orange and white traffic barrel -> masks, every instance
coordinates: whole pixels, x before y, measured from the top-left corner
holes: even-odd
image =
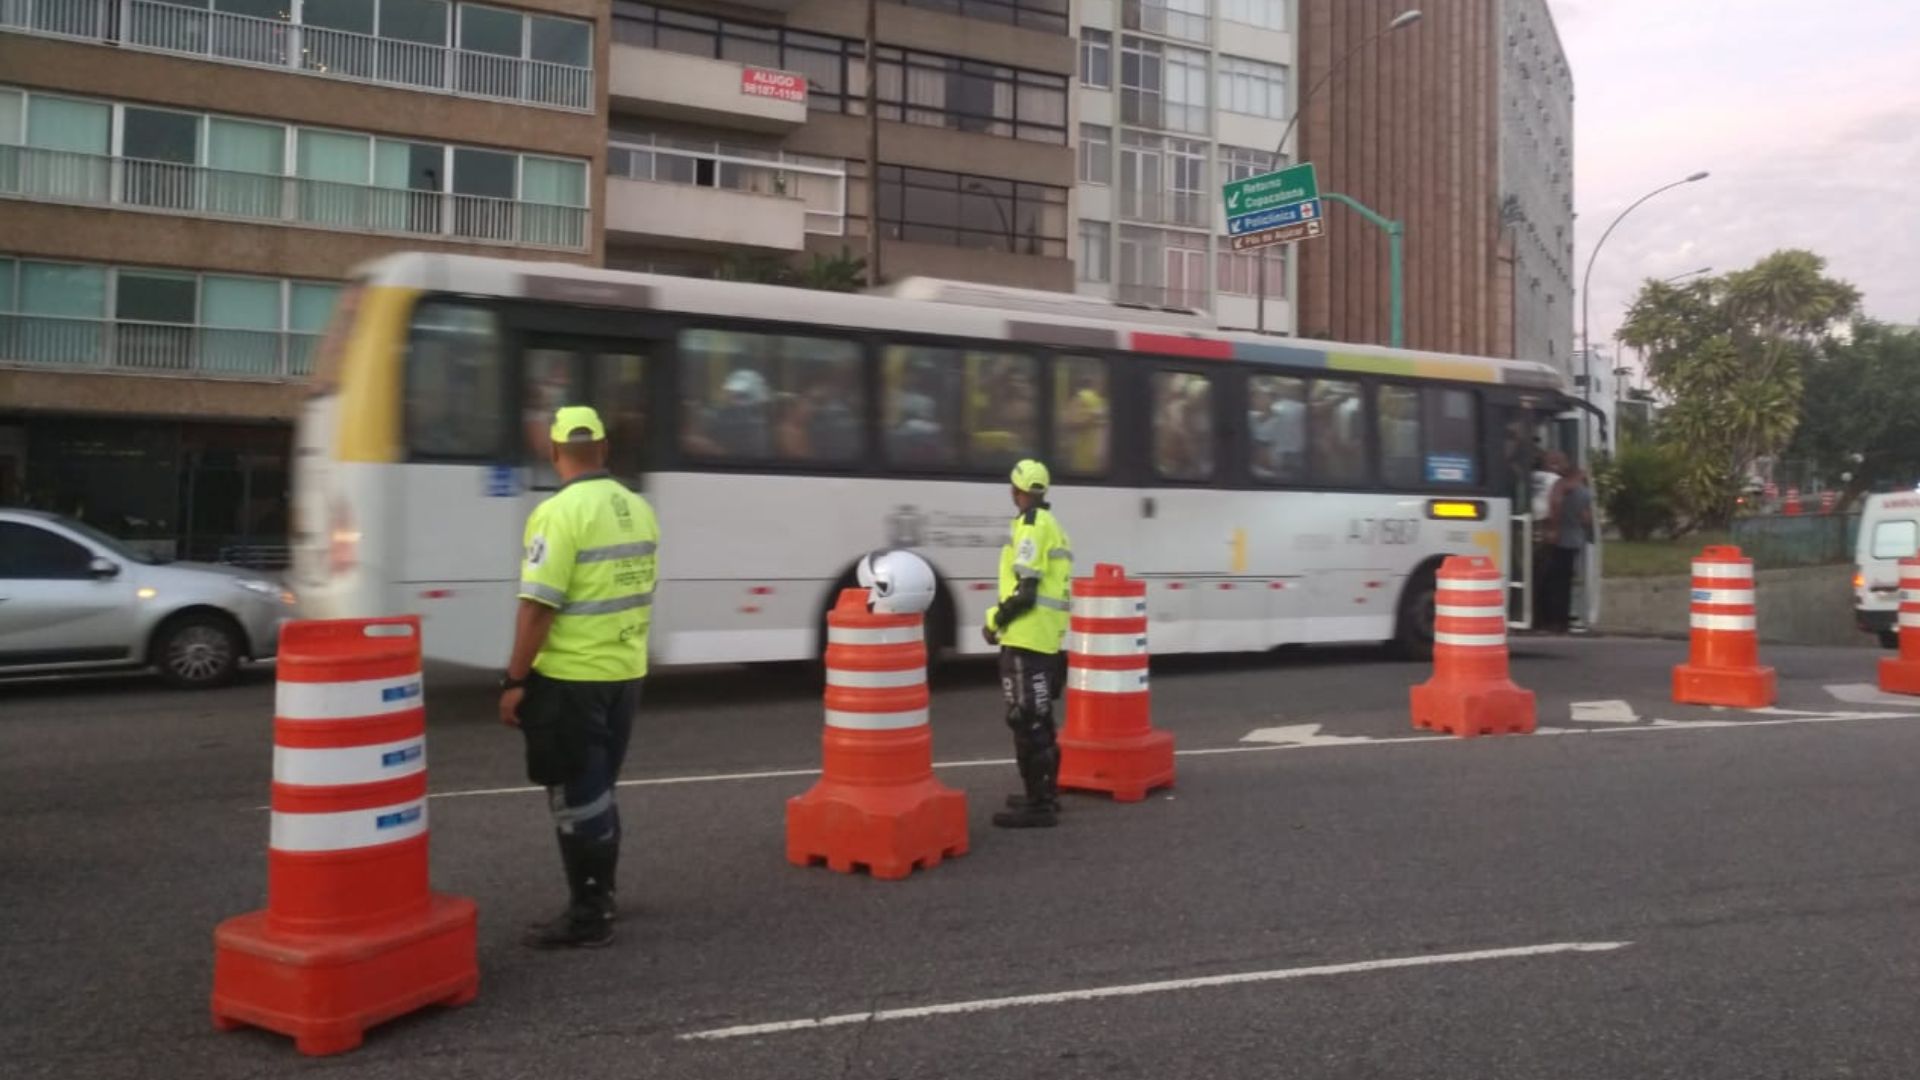
[[[471,900],[432,894],[428,880],[427,773],[419,622],[417,618],[293,622],[280,636],[266,910],[230,919],[217,928],[212,1017],[222,1030],[249,1024],[293,1036],[302,1054],[331,1054],[357,1047],[366,1027],[430,1004],[463,1004],[477,993],[476,908]]]
[[[1105,792],[1122,802],[1141,801],[1150,790],[1171,786],[1176,778],[1173,734],[1151,727],[1146,582],[1127,578],[1119,565],[1098,564],[1092,577],[1073,580],[1071,593],[1065,726],[1060,736],[1061,759],[1058,782],[1061,789]]]
[[[1920,558],[1908,557],[1900,560],[1900,584],[1898,618],[1898,655],[1880,660],[1878,683],[1880,689],[1885,692],[1920,696]]]
[[[1534,732],[1536,725],[1536,695],[1515,685],[1510,677],[1507,631],[1507,583],[1493,561],[1481,556],[1449,556],[1437,574],[1433,674],[1429,681],[1411,689],[1411,711],[1413,726],[1461,736]]]
[[[788,800],[786,818],[787,856],[795,866],[822,865],[843,873],[866,868],[874,878],[897,880],[968,851],[966,794],[941,785],[933,775],[927,661],[922,614],[869,612],[867,590],[846,589],[828,616],[822,778],[806,793]]]
[[[1778,699],[1775,670],[1758,664],[1757,606],[1753,565],[1736,546],[1718,545],[1705,548],[1692,564],[1689,662],[1673,669],[1673,698],[1676,703],[1751,708],[1770,706]]]

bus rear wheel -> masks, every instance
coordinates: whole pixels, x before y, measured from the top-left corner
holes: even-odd
[[[1424,661],[1431,659],[1433,652],[1436,612],[1437,579],[1435,569],[1428,567],[1415,572],[1402,594],[1396,620],[1396,632],[1390,648],[1401,659]]]

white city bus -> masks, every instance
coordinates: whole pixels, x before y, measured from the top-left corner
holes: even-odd
[[[664,529],[652,646],[661,665],[804,660],[819,655],[823,613],[865,551],[897,545],[919,551],[941,575],[929,638],[964,654],[987,649],[973,629],[995,599],[997,559],[1012,512],[1005,474],[1018,458],[1037,455],[1052,467],[1055,507],[1071,533],[1078,573],[1109,562],[1146,581],[1155,653],[1261,650],[1289,643],[1398,641],[1416,654],[1431,641],[1434,571],[1447,553],[1482,554],[1511,569],[1514,621],[1525,626],[1530,594],[1527,505],[1527,464],[1543,443],[1574,449],[1562,378],[1544,365],[1221,332],[1198,314],[1124,308],[1085,298],[925,281],[902,284],[889,295],[851,295],[448,255],[407,254],[373,262],[341,299],[298,430],[294,577],[304,613],[315,618],[420,613],[429,656],[476,666],[500,665],[507,653],[523,519],[555,485],[546,463],[548,416],[561,403],[593,403],[609,422],[613,470],[653,501]]]

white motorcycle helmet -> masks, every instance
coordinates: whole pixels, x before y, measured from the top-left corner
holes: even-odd
[[[934,599],[937,586],[934,572],[927,562],[913,553],[902,550],[880,550],[869,553],[860,560],[857,569],[857,578],[860,585],[868,589],[870,610],[877,614],[921,614],[929,609]]]

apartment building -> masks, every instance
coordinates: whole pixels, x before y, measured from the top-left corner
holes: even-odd
[[[737,0],[733,3],[540,0],[0,0],[0,501],[67,512],[170,557],[274,560],[287,535],[287,456],[310,351],[351,268],[388,251],[438,249],[708,275],[730,260],[865,254],[868,176],[877,176],[883,276],[937,275],[1066,290],[1072,288],[1070,86],[1076,61],[1067,0],[882,0],[877,7],[878,160],[867,165],[865,5],[857,0]]]
[[[1222,326],[1292,332],[1292,275],[1287,248],[1275,247],[1260,253],[1234,253],[1226,239],[1221,184],[1272,170],[1290,159],[1293,145],[1281,146],[1295,93],[1295,0],[1080,0],[1077,14],[1079,32],[1076,260],[1079,292],[1128,303],[1209,311]],[[1265,319],[1257,308],[1265,259]]]
[[[1532,359],[1570,368],[1573,309],[1572,76],[1545,0],[1440,0],[1419,4],[1382,0],[1301,0],[1301,78],[1309,84],[1331,74],[1300,120],[1303,156],[1318,163],[1321,189],[1342,191],[1405,226],[1405,343],[1414,348]],[[1301,246],[1299,327],[1303,335],[1384,344],[1389,336],[1389,260],[1385,236],[1342,206],[1328,206],[1326,237]],[[1376,39],[1397,13],[1411,6],[1423,10],[1421,22]]]
[[[607,261],[610,266],[699,274],[723,272],[729,260],[866,254],[869,169],[864,0],[763,0],[757,3],[614,0],[607,200]],[[877,5],[875,111],[879,121],[877,173],[881,281],[927,275],[1063,290],[1072,288],[1069,208],[1074,171],[1069,122],[1069,92],[1076,59],[1066,0],[885,0]]]
[[[0,502],[65,511],[172,557],[271,559],[286,535],[288,433],[311,349],[344,279],[360,261],[392,250],[426,248],[593,262],[602,256],[596,176],[603,170],[607,11],[592,0],[513,0],[513,5],[434,0],[7,0],[0,2]]]

